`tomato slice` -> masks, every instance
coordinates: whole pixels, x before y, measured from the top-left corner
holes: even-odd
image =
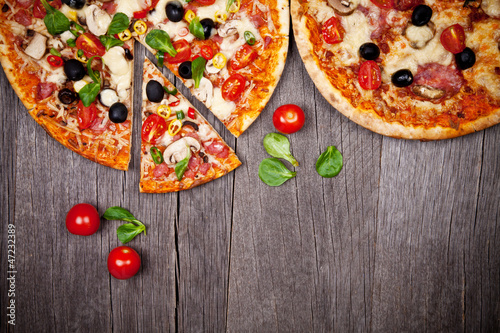
[[[378,7],[380,8],[387,9],[391,9],[395,7],[394,1],[392,0],[369,0]]]
[[[358,75],[358,81],[361,87],[366,90],[373,90],[379,88],[381,84],[381,72],[379,66],[374,60],[370,60],[363,63],[360,68]]]
[[[177,52],[177,53],[174,58],[167,53],[165,53],[165,59],[168,63],[173,64],[181,63],[190,59],[191,55],[191,49],[189,44],[185,39],[181,39],[173,43],[173,46]]]
[[[246,44],[239,47],[236,52],[233,59],[231,61],[231,67],[233,70],[237,70],[245,67],[255,60],[258,55],[256,51],[252,49],[252,47],[247,44]]]
[[[133,17],[136,19],[141,19],[146,18],[149,12],[155,8],[159,1],[160,0],[153,0],[150,2],[151,1],[146,1],[146,3],[147,7],[140,11],[135,12],[133,13]]]
[[[465,41],[465,33],[463,27],[459,24],[454,24],[443,31],[440,37],[441,43],[446,50],[455,54],[462,52],[466,48]]]
[[[52,55],[52,54],[47,57],[47,60],[51,66],[56,67],[61,67],[63,64],[64,63],[62,58],[58,56]]]
[[[46,11],[41,2],[41,0],[35,0],[33,10],[33,16],[36,18],[44,18],[46,15]],[[53,7],[57,9],[61,9],[62,4],[61,0],[54,0],[49,3],[52,7]]]
[[[141,135],[142,141],[147,142],[152,144],[156,144],[157,142],[163,135],[167,130],[167,125],[165,119],[160,116],[156,114],[151,114],[145,121],[142,126]]]
[[[80,130],[83,130],[89,127],[97,116],[97,109],[94,103],[92,103],[89,107],[85,107],[82,102],[83,101],[79,101],[77,108],[78,106],[77,116]]]
[[[87,58],[94,56],[102,56],[105,54],[106,50],[104,46],[96,36],[91,33],[85,33],[81,35],[76,39],[76,45],[78,48],[83,50],[84,54]]]
[[[340,43],[343,39],[345,31],[340,22],[341,21],[334,16],[325,22],[322,28],[322,35],[325,42],[329,44],[333,44]]]
[[[222,97],[227,101],[233,101],[237,99],[243,92],[245,88],[246,79],[242,75],[238,74],[232,74],[223,84],[221,90]]]
[[[207,45],[204,45],[201,49],[200,54],[201,52],[202,57],[206,59],[207,60],[209,60],[213,58],[213,51],[211,47]]]
[[[196,0],[196,2],[203,6],[206,6],[214,4],[216,0]]]

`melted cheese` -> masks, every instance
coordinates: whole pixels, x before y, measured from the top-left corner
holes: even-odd
[[[221,120],[224,120],[228,118],[231,114],[231,113],[235,111],[236,107],[235,103],[226,101],[222,98],[221,92],[221,88],[215,88],[214,90],[214,94],[212,103],[211,110],[214,114],[216,116]]]
[[[173,1],[171,0],[160,0],[153,11],[151,11],[148,15],[148,21],[155,25],[162,22],[167,18],[166,11],[166,7],[167,3]]]
[[[161,23],[157,25],[157,29],[163,30],[163,31],[167,32],[171,40],[175,41],[180,39],[184,39],[190,43],[191,42],[192,42],[195,37],[194,35],[189,32],[187,35],[182,37],[178,35],[178,32],[182,29],[188,28],[188,23],[183,20],[179,21],[181,22],[173,22],[169,21],[165,23]]]
[[[345,34],[342,43],[337,44],[333,47],[338,50],[340,55],[339,59],[342,65],[347,66],[352,65],[359,62],[359,47],[363,44],[371,41],[370,35],[373,31],[374,27],[370,25],[367,17],[362,13],[356,10],[353,14],[341,18],[341,23],[345,30]]]
[[[224,54],[228,60],[233,57],[234,54],[238,48],[246,43],[244,36],[244,31],[249,31],[255,36],[257,41],[262,40],[262,38],[259,32],[247,17],[242,17],[237,19],[236,24],[236,28],[238,32],[238,39],[234,41],[234,36],[226,37],[220,45],[220,52]]]
[[[111,80],[116,86],[117,93],[121,100],[124,100],[128,98],[129,91],[128,91],[131,86],[132,75],[131,64],[125,57],[125,52],[123,48],[118,46],[116,46],[107,51],[106,54],[102,57],[105,64],[109,69],[111,74]]]
[[[121,1],[116,1],[117,5],[116,12],[120,12],[123,13],[129,17],[133,17],[133,13],[139,11],[143,10],[143,8],[146,8],[146,3],[145,5],[144,0],[119,0]]]

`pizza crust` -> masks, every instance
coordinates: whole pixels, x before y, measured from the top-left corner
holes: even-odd
[[[388,122],[373,112],[365,111],[356,108],[351,105],[350,100],[344,97],[341,92],[332,85],[316,61],[313,51],[313,46],[310,40],[310,33],[306,25],[306,20],[305,13],[300,0],[291,0],[291,14],[293,25],[294,35],[297,47],[307,70],[310,76],[317,88],[328,102],[337,110],[356,123],[374,132],[396,138],[425,140],[423,141],[438,140],[452,138],[468,134],[479,131],[494,125],[500,123],[500,109],[497,109],[487,116],[459,125],[458,129],[447,127],[437,126],[433,127],[415,126],[406,126],[397,122]]]

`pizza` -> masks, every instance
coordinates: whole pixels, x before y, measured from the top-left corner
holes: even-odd
[[[143,71],[141,150],[141,165],[140,192],[161,193],[188,189],[220,177],[238,167],[241,163],[233,151],[222,139],[212,127],[181,93],[162,74],[149,60],[145,59]]]
[[[307,70],[321,93],[336,109],[355,122],[375,132],[392,137],[409,139],[434,140],[456,137],[484,129],[500,122],[500,0],[292,0],[291,12],[296,43]]]

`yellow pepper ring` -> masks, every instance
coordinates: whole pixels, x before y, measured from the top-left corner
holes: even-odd
[[[182,122],[178,119],[176,119],[171,122],[170,123],[168,127],[168,132],[170,136],[174,136],[180,131],[182,127]]]
[[[218,11],[216,11],[215,14],[215,22],[218,23],[224,23],[227,19],[227,14],[225,13],[221,13]]]
[[[223,53],[218,53],[213,57],[212,61],[215,68],[220,69],[224,68],[224,67],[226,64],[227,60]]]
[[[157,109],[157,114],[166,119],[167,119],[170,117],[171,113],[172,112],[170,107],[167,105],[160,105]]]
[[[126,41],[130,39],[131,39],[132,35],[129,29],[125,29],[124,31],[119,33],[118,36],[121,41]]]
[[[239,0],[235,0],[231,6],[229,8],[229,12],[231,13],[235,13],[239,11],[241,5],[241,1]]]
[[[196,15],[192,10],[188,10],[185,14],[184,18],[188,23],[192,23],[191,22],[196,16]]]
[[[139,20],[135,22],[133,26],[134,31],[139,35],[141,35],[147,32],[147,25],[144,21],[140,20]]]
[[[85,64],[88,62],[88,58],[84,55],[82,53],[81,57],[79,54],[78,56],[78,51],[76,51],[75,54],[75,58],[79,61]]]

